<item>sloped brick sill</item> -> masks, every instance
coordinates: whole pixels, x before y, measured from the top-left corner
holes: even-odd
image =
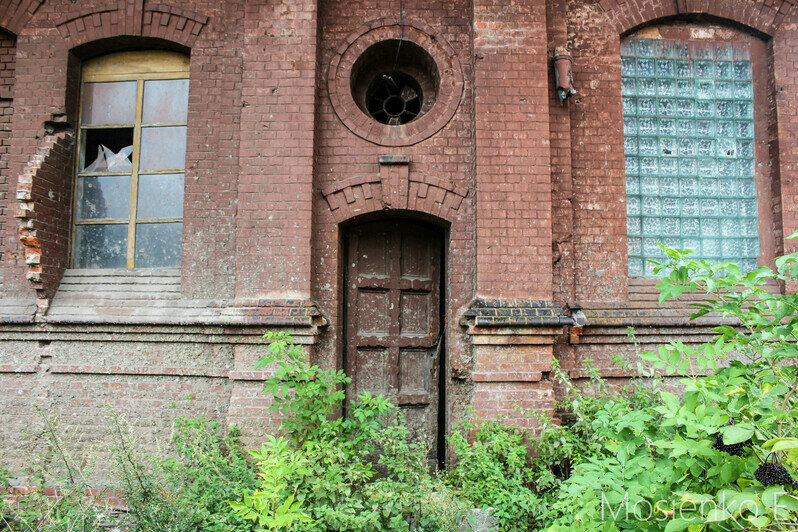
[[[178,268],[133,270],[93,270],[77,269],[67,270],[47,314],[40,321],[55,324],[207,325],[297,327],[312,327],[326,325],[326,321],[315,305],[308,300],[266,300],[262,299],[239,301],[182,298],[180,289],[181,275]]]

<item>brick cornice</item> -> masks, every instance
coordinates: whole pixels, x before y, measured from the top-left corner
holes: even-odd
[[[784,21],[793,18],[798,13],[795,0],[769,0],[765,1],[745,0],[728,0],[718,1],[696,0],[595,0],[605,13],[618,34],[624,34],[637,27],[653,20],[681,15],[704,14],[728,20],[744,25],[771,36],[775,35]]]
[[[46,0],[0,0],[0,27],[16,35],[22,30],[29,19]]]
[[[90,7],[78,7],[64,14],[56,23],[56,27],[64,40],[72,47],[94,40],[124,35],[129,35],[164,39],[178,43],[188,47],[192,46],[209,20],[207,16],[159,2],[144,2],[144,0],[121,0],[95,4]]]

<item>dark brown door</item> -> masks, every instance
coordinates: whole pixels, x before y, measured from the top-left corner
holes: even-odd
[[[428,446],[430,459],[438,458],[439,379],[441,348],[440,342],[441,320],[441,272],[442,238],[440,233],[422,225],[409,222],[376,222],[355,227],[348,235],[346,352],[345,371],[353,379],[347,390],[347,397],[351,400],[364,391],[383,395],[402,409],[414,440],[423,442]]]

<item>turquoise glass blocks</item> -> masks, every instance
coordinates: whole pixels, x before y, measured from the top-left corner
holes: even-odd
[[[759,253],[756,191],[754,182],[755,160],[754,154],[753,95],[750,50],[746,44],[650,39],[626,39],[621,46],[629,269],[629,276],[654,276],[649,259],[659,260],[664,256],[656,243],[695,250],[700,257],[710,260],[735,260],[745,269],[755,270]]]

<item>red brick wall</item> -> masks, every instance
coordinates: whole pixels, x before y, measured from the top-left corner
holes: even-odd
[[[232,9],[215,2],[191,3],[187,18],[172,14],[167,17],[159,6],[139,3],[129,18],[141,20],[141,35],[175,39],[172,47],[192,44],[189,118],[184,215],[183,291],[189,297],[234,298],[236,258],[235,217],[237,197],[242,75],[243,9]],[[0,168],[0,175],[9,180],[8,190],[16,190],[16,176],[28,162],[44,132],[45,122],[67,115],[67,127],[75,128],[80,59],[133,46],[148,47],[147,42],[112,38],[97,46],[95,39],[106,39],[134,24],[102,2],[97,3],[99,12],[85,2],[77,9],[72,3],[53,1],[43,6],[28,24],[33,30],[21,38],[26,59],[15,76],[28,89],[14,101],[18,121],[12,126],[13,136],[6,170]],[[24,267],[15,227],[7,226],[3,228],[6,261],[2,265],[14,273],[5,275],[7,295],[25,296],[29,289],[24,280]],[[66,261],[66,248],[58,249],[59,257],[48,256],[45,260]],[[198,21],[209,21],[210,25],[204,33]],[[72,169],[66,169],[65,179],[72,181]],[[59,196],[66,201],[65,206],[68,215],[69,196]],[[10,207],[15,207],[16,198],[9,197]],[[250,264],[264,262],[250,258]],[[68,220],[59,229],[69,228]]]
[[[554,68],[549,68],[548,89],[549,87],[550,145],[551,160],[550,164],[551,178],[552,209],[553,299],[561,303],[572,303],[574,299],[575,266],[574,260],[573,188],[571,157],[571,141],[570,102],[562,103],[553,89],[555,85]],[[547,3],[547,52],[549,65],[553,65],[553,57],[556,47],[567,48],[568,40],[566,10],[567,0],[552,0]]]
[[[757,188],[760,201],[760,239],[763,252],[759,263],[766,263],[783,244],[781,225],[786,235],[798,227],[793,190],[794,154],[783,143],[795,134],[790,118],[795,102],[786,94],[795,83],[794,66],[796,8],[790,2],[683,2],[593,1],[571,0],[567,6],[568,45],[574,57],[574,79],[579,94],[570,101],[571,164],[562,169],[552,157],[552,176],[571,170],[573,181],[575,301],[586,308],[591,325],[573,330],[571,346],[564,337],[554,348],[567,367],[575,351],[576,376],[584,374],[580,366],[589,357],[605,375],[621,378],[626,373],[615,366],[610,355],[619,353],[633,361],[636,348],[626,336],[625,326],[634,325],[646,350],[676,335],[688,342],[700,342],[706,337],[703,328],[688,325],[686,318],[689,312],[684,303],[658,309],[654,280],[628,279],[626,257],[626,216],[619,50],[621,36],[638,30],[660,17],[679,17],[655,27],[646,35],[682,31],[686,35],[694,29],[724,39],[751,41],[754,60],[756,123]],[[567,185],[554,180],[554,187],[567,192]],[[701,20],[690,13],[701,12],[711,15]]]
[[[571,148],[573,184],[574,240],[574,259],[576,266],[575,298],[581,303],[588,301],[621,301],[626,297],[627,271],[625,181],[623,151],[619,36],[608,24],[597,2],[569,2],[568,9],[569,48],[574,57],[573,66],[574,83],[580,93],[569,102],[571,114]]]
[[[13,35],[0,31],[0,265],[4,264],[6,255],[5,243],[8,206],[7,202],[10,195],[8,188],[8,180],[6,170],[8,166],[8,142],[11,135],[10,123],[13,110],[12,94],[14,82],[14,70],[16,47],[16,40]],[[3,276],[3,270],[0,266],[0,281]]]
[[[309,0],[296,1],[278,0],[259,3],[245,2],[240,163],[236,219],[236,297],[283,297],[306,298],[310,295],[311,261],[311,209],[313,162],[316,26],[316,3]]]
[[[496,0],[476,0],[474,6],[476,141],[477,238],[477,291],[483,297],[551,299],[552,280],[551,239],[551,194],[548,101],[549,103],[546,42],[546,8],[543,0],[510,4]]]
[[[189,8],[208,16],[208,23],[191,48],[188,127],[183,241],[182,288],[185,297],[231,299],[235,296],[235,283],[238,243],[236,225],[239,186],[241,123],[243,74],[244,10],[241,5],[227,5],[217,2],[191,2]]]
[[[778,119],[776,127],[778,133],[777,142],[772,145],[778,156],[778,180],[774,182],[774,199],[781,197],[781,204],[778,210],[773,209],[780,218],[783,236],[788,236],[798,229],[798,151],[794,148],[796,135],[798,135],[798,105],[794,97],[789,96],[798,85],[796,54],[798,50],[798,22],[793,20],[782,26],[781,30],[772,40],[773,66],[773,79],[775,91],[775,103]],[[798,250],[795,240],[783,240],[784,252],[791,253]]]
[[[8,164],[4,172],[8,183],[10,213],[17,213],[18,203],[16,198],[17,178],[29,164],[46,137],[45,122],[53,120],[54,116],[66,114],[65,100],[67,88],[68,52],[53,31],[19,36],[17,40],[17,53],[26,59],[17,61],[15,67],[15,87],[25,87],[25,90],[15,90],[8,153]],[[32,297],[31,287],[25,277],[27,271],[22,247],[19,242],[18,224],[10,223],[7,216],[5,231],[4,290],[7,297]],[[63,206],[68,213],[69,209],[68,202],[70,195],[58,198],[67,202]],[[62,177],[67,180],[71,180],[71,172]],[[40,239],[46,236],[39,234]],[[54,260],[65,260],[60,257]]]
[[[619,45],[622,36],[655,18],[702,12],[751,26],[767,48],[770,73],[764,74],[769,110],[780,122],[767,124],[775,248],[781,246],[781,233],[798,229],[798,152],[792,147],[798,134],[796,60],[798,33],[795,8],[790,2],[667,0],[534,0],[512,3],[497,0],[404,2],[403,21],[443,43],[458,71],[456,111],[449,121],[414,144],[384,147],[354,134],[336,113],[329,96],[328,69],[349,38],[374,19],[399,22],[398,3],[393,0],[294,0],[159,2],[140,0],[48,1],[14,20],[18,38],[0,34],[0,226],[4,299],[35,296],[24,262],[15,211],[17,180],[47,138],[48,128],[74,129],[80,61],[96,54],[139,46],[163,46],[191,53],[181,295],[213,306],[259,299],[309,299],[319,306],[329,325],[295,329],[309,345],[318,331],[315,359],[329,367],[340,366],[343,324],[343,234],[361,208],[382,210],[378,200],[357,196],[364,189],[343,187],[334,194],[353,201],[335,212],[333,189],[346,179],[362,176],[367,184],[398,176],[432,183],[452,203],[438,206],[411,193],[417,207],[446,231],[445,279],[448,419],[457,420],[473,406],[480,415],[511,414],[513,404],[550,411],[555,394],[549,376],[553,352],[579,377],[588,356],[611,376],[610,353],[634,351],[625,334],[627,324],[637,324],[647,344],[675,334],[697,342],[703,337],[683,322],[686,308],[656,309],[652,283],[628,280],[626,258],[626,216]],[[198,393],[195,411],[268,431],[280,424],[259,392],[261,374],[247,374],[257,356],[259,328],[42,325],[0,329],[1,418],[17,440],[30,406],[18,397],[52,398],[53,411],[79,414],[75,426],[83,427],[109,398],[143,425],[166,428],[168,415],[162,408],[182,392]],[[66,258],[72,176],[69,136],[65,134],[31,187],[47,297],[55,288]],[[582,304],[592,323],[567,335],[560,329],[486,327],[471,337],[460,320],[476,297]],[[576,95],[563,105],[555,99],[550,59],[556,46],[566,46],[572,54]],[[77,366],[82,353],[91,353],[108,363],[140,356],[117,375],[98,376],[97,371],[48,372],[49,365]],[[381,155],[409,157],[407,168],[380,169]],[[182,375],[156,374],[159,367],[200,368]],[[198,363],[207,343],[225,355]],[[75,343],[46,348],[51,334]],[[517,309],[511,303],[498,310],[537,311],[538,307]],[[5,89],[11,77],[16,91]]]
[[[46,306],[46,301],[54,295],[64,271],[68,266],[72,190],[73,181],[72,174],[74,167],[74,136],[61,134],[57,136],[46,136],[46,148],[39,151],[43,159],[34,169],[29,166],[25,172],[25,178],[20,177],[17,194],[29,191],[29,200],[33,210],[25,212],[25,216],[20,221],[23,226],[19,232],[25,251],[25,260],[28,267],[27,278],[34,282],[40,304]],[[32,224],[32,229],[26,226]]]
[[[0,114],[0,122],[11,120],[7,142],[1,139],[0,193],[5,194],[2,231],[3,298],[35,298],[19,235],[17,178],[31,163],[53,127],[68,131],[42,162],[30,186],[34,235],[25,242],[40,245],[45,295],[52,295],[68,254],[67,237],[71,227],[72,151],[68,133],[75,129],[80,61],[104,53],[132,48],[163,47],[187,51],[191,56],[183,247],[182,292],[185,298],[213,299],[212,306],[269,293],[280,299],[299,292],[309,296],[310,208],[315,70],[314,2],[297,9],[297,2],[182,2],[183,8],[136,0],[81,2],[50,0],[35,13],[17,39],[23,60],[11,65],[15,82],[26,88],[13,100],[15,115]],[[4,384],[0,404],[9,436],[3,441],[18,450],[8,455],[10,463],[23,464],[22,442],[34,403],[63,418],[66,431],[84,430],[94,440],[103,438],[102,404],[109,401],[137,427],[147,427],[143,439],[167,438],[171,418],[187,411],[273,431],[279,423],[271,418],[259,383],[232,371],[240,350],[232,351],[235,343],[258,343],[263,327],[239,329],[227,337],[227,328],[88,326],[48,326],[23,328],[21,337],[5,329],[0,332],[0,379]],[[227,355],[205,361],[193,352],[212,341]],[[56,329],[86,344],[66,342],[50,349],[47,335]],[[185,375],[157,373],[159,365],[190,369]],[[298,197],[294,187],[298,176],[306,183],[304,196]],[[103,365],[117,367],[117,375],[97,376]],[[298,86],[304,83],[304,105],[294,103]],[[94,367],[75,361],[92,352]],[[154,332],[156,340],[138,337],[142,331]],[[250,370],[257,356],[246,356],[246,368]],[[302,148],[287,146],[303,135]],[[272,185],[282,187],[282,198],[273,195]],[[100,330],[114,330],[113,343]],[[304,216],[287,222],[287,216],[304,212]],[[85,440],[74,439],[69,444],[79,448]],[[306,255],[298,261],[291,247]],[[306,232],[297,238],[297,225]],[[141,361],[129,363],[132,353]],[[180,402],[189,393],[195,399]],[[62,369],[50,372],[51,363]]]

